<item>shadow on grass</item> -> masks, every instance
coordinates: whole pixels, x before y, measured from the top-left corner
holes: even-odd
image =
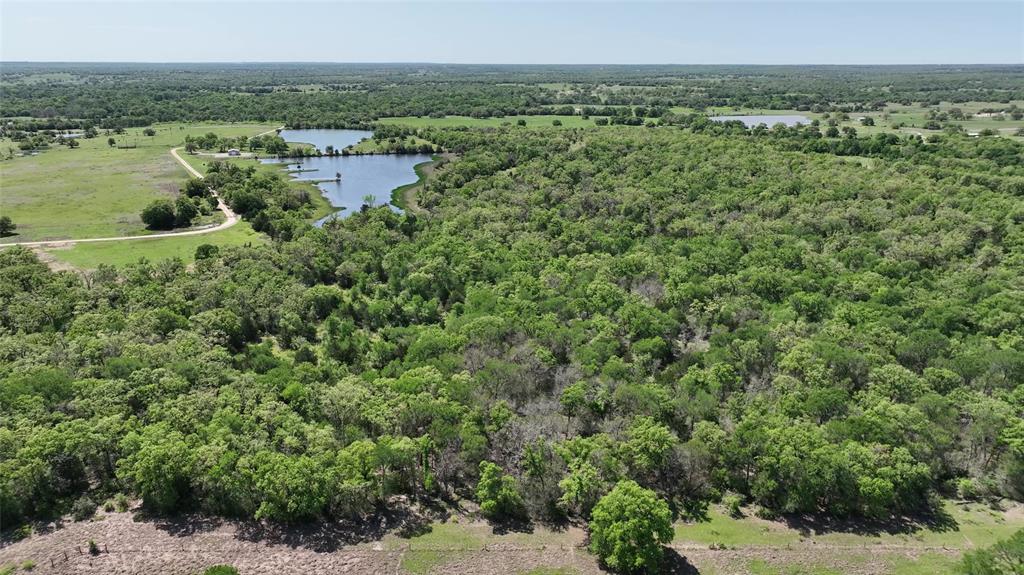
[[[667,548],[665,550],[661,572],[670,575],[699,575],[700,571],[675,549]]]
[[[787,515],[779,518],[790,527],[797,530],[805,536],[828,533],[848,533],[869,536],[911,534],[926,529],[935,532],[959,531],[959,525],[953,516],[940,504],[936,503],[922,512],[881,519],[861,518],[838,518],[822,515]]]
[[[403,537],[410,537],[427,533],[431,530],[431,523],[437,518],[430,514],[425,514],[409,508],[381,509],[367,519],[339,520],[316,520],[304,523],[289,524],[269,521],[244,520],[227,520],[199,513],[190,513],[171,516],[163,516],[140,512],[132,518],[136,521],[152,522],[156,528],[174,536],[185,537],[212,531],[225,524],[230,524],[234,529],[234,537],[240,540],[307,549],[317,552],[332,552],[348,546],[371,541],[380,541],[388,532]]]
[[[158,529],[174,536],[187,537],[212,531],[224,524],[224,519],[212,516],[197,514],[182,514],[170,516],[154,514],[141,510],[133,514],[133,521],[140,522],[150,522]]]
[[[493,534],[499,535],[503,535],[515,533],[533,534],[534,530],[534,523],[528,519],[518,518],[508,518],[506,519],[489,521]]]

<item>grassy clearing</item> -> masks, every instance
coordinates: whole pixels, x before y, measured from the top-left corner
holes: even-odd
[[[398,145],[406,147],[417,147],[432,144],[428,141],[416,136],[407,136],[393,142],[388,139],[377,140],[373,138],[367,138],[352,146],[351,151],[358,154],[375,154],[392,153]]]
[[[487,543],[486,533],[474,529],[469,525],[451,522],[434,524],[429,532],[406,539],[398,537],[386,542],[394,548],[407,547],[401,562],[402,569],[415,575],[424,575],[437,566],[458,559],[466,553],[481,550]]]
[[[552,127],[552,123],[556,120],[560,121],[563,128],[595,127],[594,117],[586,119],[580,116],[534,115],[536,116],[510,116],[498,118],[475,118],[464,116],[448,116],[441,118],[419,117],[402,117],[380,118],[379,123],[402,125],[418,128],[427,127],[498,127],[506,125],[513,126],[520,120],[526,120],[526,127],[534,128],[545,127]]]
[[[1018,505],[1007,512],[995,510],[985,504],[947,501],[944,507],[948,525],[911,531],[904,533],[866,530],[834,531],[818,533],[796,529],[780,521],[768,521],[749,515],[738,519],[730,517],[721,508],[712,508],[709,513],[709,521],[677,524],[675,531],[675,542],[709,544],[786,546],[805,540],[821,544],[853,546],[874,544],[956,548],[963,549],[988,546],[1024,527],[1024,512]]]
[[[99,264],[122,265],[138,262],[142,258],[151,261],[157,261],[169,258],[179,258],[187,263],[193,262],[197,246],[204,244],[211,244],[224,247],[259,243],[267,241],[267,237],[253,230],[248,223],[243,221],[230,228],[209,234],[188,236],[159,238],[116,242],[79,243],[67,248],[45,248],[46,252],[55,258],[79,269],[95,269]]]
[[[888,104],[885,109],[877,112],[851,112],[849,120],[840,122],[839,127],[854,127],[859,135],[870,135],[880,133],[894,133],[922,135],[941,134],[941,130],[924,130],[928,109],[917,105]],[[1024,120],[1016,121],[1008,118],[1000,119],[981,117],[973,117],[969,119],[949,122],[961,126],[969,133],[989,129],[995,130],[1002,136],[1024,141],[1022,137],[1014,136],[1015,130],[1024,127]],[[724,106],[708,108],[707,114],[734,115],[802,115],[811,120],[821,120],[824,129],[825,120],[822,114],[791,109],[781,110],[754,108],[737,108]],[[970,102],[959,104],[944,102],[937,107],[943,112],[957,107],[966,114],[976,114],[986,108],[1006,108],[1009,104],[989,102]],[[861,117],[871,117],[875,126],[864,126],[859,122]],[[671,110],[678,113],[693,112],[684,108],[674,108]],[[1024,101],[1014,101],[1018,107],[1024,107]],[[901,128],[894,127],[903,123]]]
[[[748,572],[772,575],[811,575],[835,573],[836,565],[849,565],[870,562],[884,566],[885,572],[901,575],[928,575],[949,572],[962,552],[969,549],[989,546],[1024,527],[1024,507],[1016,503],[1004,511],[984,504],[948,501],[943,504],[944,520],[931,527],[889,531],[868,527],[816,532],[813,528],[800,529],[792,527],[781,521],[767,521],[749,515],[738,519],[730,517],[720,508],[711,508],[708,522],[676,525],[674,544],[682,545],[725,545],[729,550],[716,552],[723,558],[734,552],[734,561],[722,560],[735,567],[740,563]],[[808,564],[806,559],[787,561],[785,553],[801,550],[811,551],[814,558],[822,557],[822,562]],[[770,560],[742,558],[744,551],[759,550],[776,557]],[[704,569],[698,560],[697,567]]]
[[[915,558],[896,558],[891,563],[891,571],[892,575],[933,575],[941,573],[951,573],[958,562],[958,559],[937,553],[924,553]]]
[[[274,127],[270,125],[247,124],[163,124],[155,126],[157,134],[151,137],[144,136],[141,128],[134,128],[119,136],[102,134],[92,139],[80,139],[80,147],[74,150],[57,144],[35,156],[18,157],[0,163],[0,212],[11,217],[18,226],[18,234],[0,242],[71,239],[127,235],[144,235],[148,233],[138,216],[142,209],[155,198],[175,196],[188,175],[169,153],[170,148],[180,144],[189,133],[195,135],[213,131],[223,136],[253,135]],[[107,137],[114,137],[119,145],[134,145],[138,147],[124,149],[108,146]]]
[[[783,566],[779,567],[760,559],[750,560],[747,566],[749,572],[753,575],[842,575],[841,571],[831,568],[823,566],[791,565]]]
[[[435,164],[440,156],[434,155],[430,161],[419,163],[414,166],[414,170],[417,176],[417,181],[397,187],[391,193],[391,203],[402,210],[419,211],[418,204],[416,200],[416,193],[423,184],[425,180],[433,170]]]
[[[385,547],[394,550],[403,549],[401,567],[404,571],[418,575],[423,575],[438,567],[473,555],[487,548],[520,547],[526,548],[561,547],[568,548],[574,544],[568,532],[555,532],[539,526],[529,533],[512,532],[497,534],[489,524],[476,521],[450,521],[443,523],[433,523],[429,532],[410,537],[387,535],[384,540]],[[561,567],[551,567],[527,572],[536,575],[551,573],[555,575],[574,573]]]

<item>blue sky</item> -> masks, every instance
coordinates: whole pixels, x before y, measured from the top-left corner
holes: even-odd
[[[940,1],[874,2],[827,0],[797,2],[640,2],[636,1],[564,2],[305,2],[242,0],[160,2],[149,0],[57,3],[37,0],[0,0],[0,61],[128,61],[143,62],[308,61],[353,62],[776,64],[1024,63],[1024,0],[997,2],[960,2]]]

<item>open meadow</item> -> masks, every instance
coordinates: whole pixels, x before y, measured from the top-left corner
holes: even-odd
[[[222,136],[254,135],[277,127],[269,124],[234,123],[230,124],[196,123],[192,124],[160,124],[153,127],[157,135],[145,136],[142,128],[129,128],[121,135],[100,133],[96,138],[79,138],[80,147],[74,148],[54,144],[34,155],[0,161],[0,214],[9,216],[18,226],[16,235],[0,239],[0,243],[149,234],[140,218],[140,211],[155,198],[174,198],[189,176],[187,172],[169,153],[171,148],[182,144],[186,135],[199,135],[213,131]],[[8,140],[0,142],[0,149],[13,146]],[[108,145],[108,137],[115,140],[115,146]],[[213,218],[222,218],[218,212]]]
[[[527,128],[553,127],[555,121],[559,122],[561,127],[566,128],[595,127],[595,118],[584,118],[579,116],[535,115],[480,118],[453,115],[438,118],[409,116],[405,117],[386,117],[380,118],[379,123],[387,125],[400,125],[414,128],[431,127],[469,127],[473,128],[511,126],[515,126],[520,120],[525,121]]]
[[[941,113],[956,109],[971,117],[963,119],[947,118],[940,123],[961,126],[967,134],[976,134],[986,129],[994,131],[1000,136],[1024,142],[1024,137],[1016,133],[1024,127],[1024,120],[1013,120],[1009,115],[995,116],[978,116],[981,110],[989,108],[1004,108],[1012,104],[1024,109],[1024,101],[1017,100],[1009,103],[985,102],[973,102],[959,103],[941,102],[938,106],[924,107],[918,104],[910,105],[889,102],[881,111],[848,112],[849,119],[839,121],[838,128],[849,127],[854,128],[860,136],[882,133],[911,134],[925,136],[944,133],[941,129],[930,129],[925,127],[928,121],[928,110],[935,108]],[[819,120],[822,131],[827,126],[826,114],[792,109],[772,109],[718,106],[708,108],[707,114],[730,115],[802,115],[811,120]],[[675,113],[689,113],[694,110],[684,108],[672,108]],[[871,118],[873,125],[864,126],[860,118]]]

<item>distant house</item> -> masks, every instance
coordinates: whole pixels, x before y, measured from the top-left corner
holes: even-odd
[[[229,156],[240,156],[241,154],[240,150],[236,148],[232,148],[227,151]]]

